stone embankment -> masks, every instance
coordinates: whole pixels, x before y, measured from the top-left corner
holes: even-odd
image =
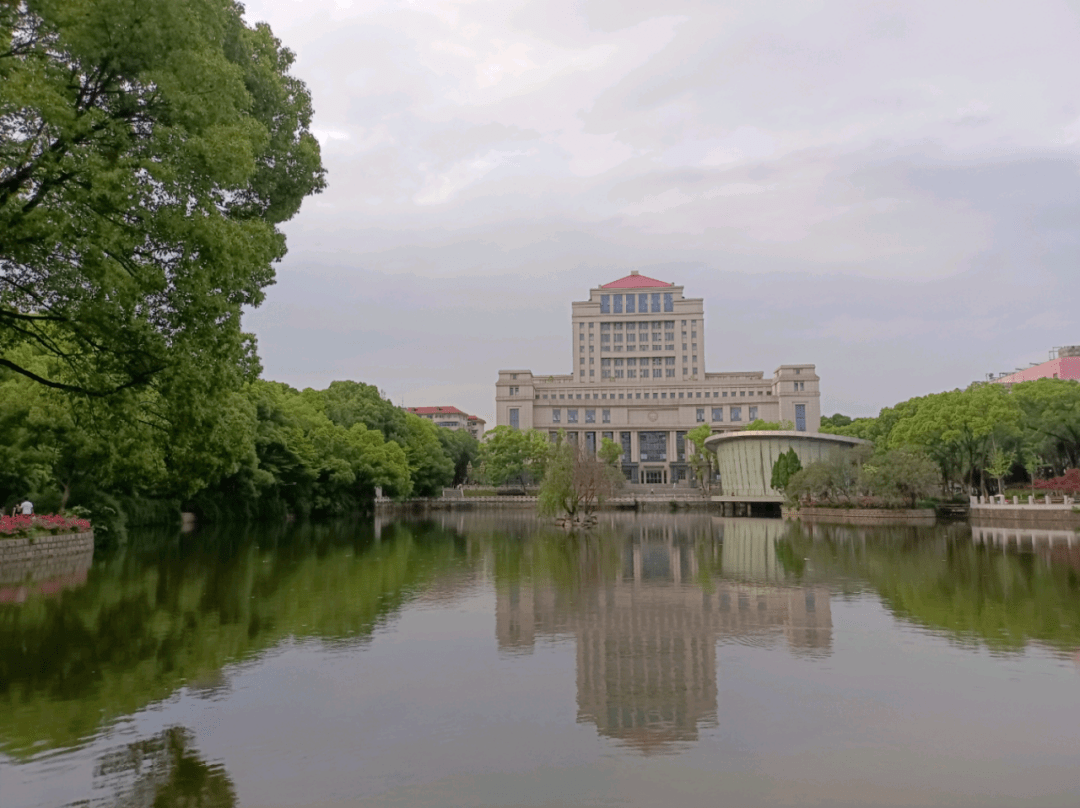
[[[30,538],[0,538],[0,602],[20,602],[34,594],[54,594],[63,589],[84,583],[93,560],[94,536],[92,530],[81,533],[37,536]]]
[[[454,495],[449,497],[433,498],[420,498],[398,501],[383,497],[375,499],[375,509],[378,514],[413,513],[432,511],[459,511],[501,509],[536,509],[537,496],[491,496],[467,497]],[[696,492],[692,494],[668,492],[664,494],[622,496],[606,499],[597,510],[669,511],[674,507],[681,510],[710,510],[711,503]]]
[[[1080,528],[1080,502],[1069,496],[1055,498],[1050,495],[1037,497],[1029,495],[1023,503],[1018,495],[1008,499],[1003,495],[970,497],[970,519],[973,525],[980,524],[1020,527],[1058,529]]]
[[[934,509],[886,509],[834,508],[820,507],[793,509],[784,507],[781,512],[784,519],[793,518],[805,521],[816,521],[834,523],[867,524],[927,525],[933,525],[937,519]]]

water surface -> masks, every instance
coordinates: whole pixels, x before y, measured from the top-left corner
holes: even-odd
[[[63,584],[0,582],[0,630],[0,805],[23,806],[648,806],[781,805],[1072,806],[1080,804],[1080,542],[1067,535],[1006,534],[962,525],[928,528],[827,526],[706,516],[605,514],[595,532],[571,537],[526,515],[447,515],[431,520],[209,531],[184,537],[148,535],[113,553],[97,553],[89,570],[63,570]]]

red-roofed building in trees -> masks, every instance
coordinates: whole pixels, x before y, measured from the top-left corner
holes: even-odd
[[[465,429],[478,440],[482,440],[486,421],[478,416],[468,414],[453,406],[429,406],[425,407],[409,407],[405,408],[408,412],[433,421],[438,426],[454,430]]]
[[[623,472],[634,483],[673,484],[689,478],[686,432],[708,422],[714,432],[741,429],[754,420],[790,421],[797,431],[817,432],[820,424],[819,381],[813,364],[781,365],[768,380],[762,372],[706,372],[703,299],[684,297],[683,287],[633,272],[626,276],[590,290],[588,300],[572,302],[571,373],[547,376],[527,370],[501,370],[496,389],[496,423],[522,429],[537,428],[554,436],[561,430],[593,451],[605,437],[623,445]]]

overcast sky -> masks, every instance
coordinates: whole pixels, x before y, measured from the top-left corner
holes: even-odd
[[[246,19],[267,22],[297,57],[294,72],[310,86],[329,187],[285,226],[290,249],[264,305],[244,320],[259,338],[266,378],[317,388],[342,377],[372,383],[406,406],[453,404],[494,422],[494,384],[499,368],[526,368],[542,374],[570,373],[570,302],[632,270],[684,286],[687,296],[705,298],[708,370],[773,370],[782,363],[814,362],[822,379],[822,411],[866,415],[911,396],[947,389],[1046,358],[1051,347],[1080,342],[1080,6],[1076,2],[971,0],[816,2],[657,0],[414,2],[367,0],[250,0]]]

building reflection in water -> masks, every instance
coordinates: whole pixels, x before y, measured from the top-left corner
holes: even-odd
[[[500,584],[497,595],[497,640],[503,651],[527,651],[538,636],[572,636],[576,643],[578,720],[592,722],[602,734],[647,752],[658,751],[668,744],[695,741],[701,728],[717,725],[717,644],[738,642],[767,645],[782,636],[795,654],[829,655],[832,633],[829,591],[825,586],[801,586],[785,583],[790,576],[778,555],[776,544],[786,527],[780,520],[720,519],[706,516],[682,520],[639,518],[619,523],[616,515],[609,524],[610,532],[600,541],[613,543],[619,569],[606,577],[583,574],[584,583],[573,592],[538,578]]]

